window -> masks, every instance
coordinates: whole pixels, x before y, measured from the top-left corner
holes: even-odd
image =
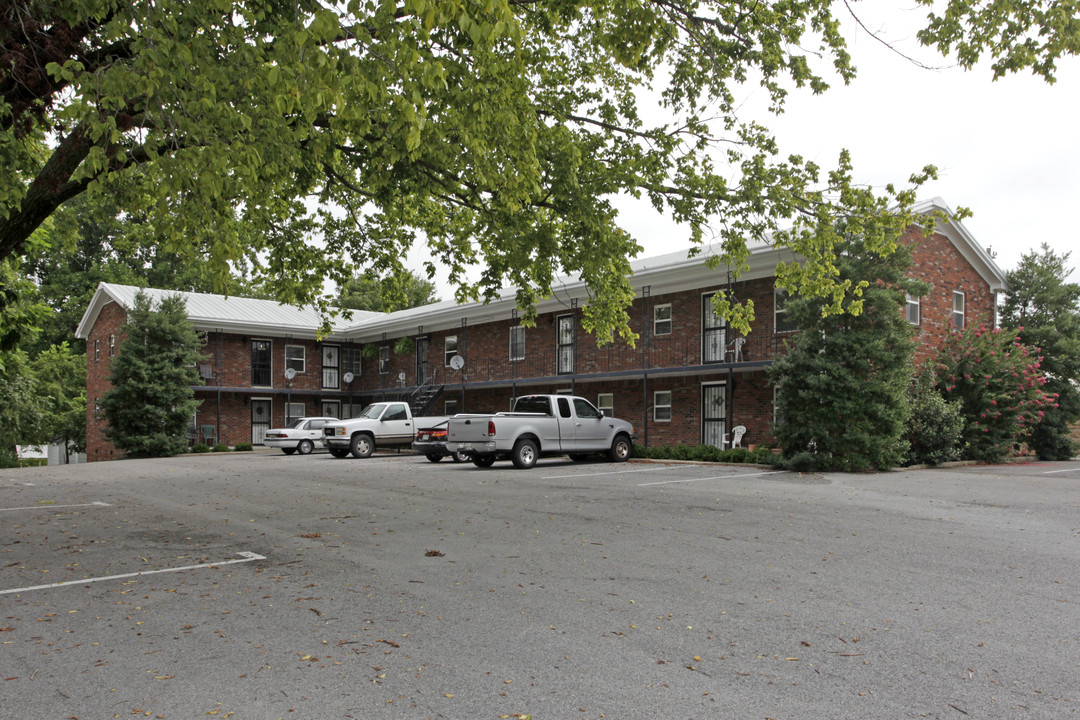
[[[327,389],[338,389],[340,385],[340,362],[341,356],[339,346],[333,345],[324,345],[322,348],[322,388]]]
[[[379,349],[379,374],[385,374],[389,373],[390,365],[390,347],[387,345],[382,345]]]
[[[965,315],[965,296],[963,292],[954,290],[953,295],[952,324],[953,330],[961,331],[964,329]]]
[[[292,422],[297,419],[305,416],[305,407],[304,403],[286,403],[286,425],[290,426]]]
[[[251,344],[251,386],[272,387],[272,340],[252,339]]]
[[[285,345],[285,370],[292,369],[297,373],[303,373],[305,368],[306,348],[301,345]]]
[[[672,393],[669,391],[658,391],[654,393],[653,409],[654,407],[654,421],[659,422],[669,422],[672,417]]]
[[[458,413],[458,400],[446,400],[444,403],[444,414],[448,416],[454,415]]]
[[[359,377],[361,373],[362,361],[362,347],[358,345],[347,345],[341,349],[341,364],[340,368],[343,373],[351,373],[355,377]]]
[[[703,363],[716,363],[725,361],[726,345],[726,320],[716,313],[713,303],[714,292],[702,296],[702,327]]]
[[[776,333],[797,331],[798,327],[797,323],[793,320],[787,318],[786,307],[788,296],[787,291],[779,287],[774,287],[774,325]]]
[[[450,362],[453,357],[458,354],[458,340],[456,336],[449,336],[444,339],[444,366],[450,367]]]
[[[115,356],[115,335],[110,334],[109,337],[109,356],[111,357]]]
[[[603,412],[606,417],[611,417],[614,415],[613,408],[613,393],[600,393],[597,397],[597,408]]]
[[[509,341],[509,360],[521,360],[525,358],[525,330],[524,326],[515,326],[510,328]]]
[[[94,358],[95,362],[100,361],[100,339],[95,339],[94,344]]]
[[[569,374],[574,372],[574,346],[575,342],[574,321],[574,315],[565,315],[557,317],[557,366],[556,370],[558,374]]]
[[[906,318],[909,323],[913,325],[920,325],[921,321],[920,304],[920,298],[911,296],[910,294],[906,294]]]
[[[654,307],[653,311],[654,317],[654,322],[653,335],[670,335],[672,331],[672,308],[671,304],[662,304]]]

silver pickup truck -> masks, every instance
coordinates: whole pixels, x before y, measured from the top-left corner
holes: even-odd
[[[510,459],[517,468],[531,468],[542,455],[567,454],[572,460],[580,461],[595,453],[604,453],[614,462],[625,462],[632,454],[633,428],[630,423],[606,416],[586,399],[567,395],[531,395],[518,398],[512,412],[483,415],[457,415],[449,419],[447,431],[447,451],[465,454],[477,467],[489,467],[498,459]]]

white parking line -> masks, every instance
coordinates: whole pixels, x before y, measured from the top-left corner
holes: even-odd
[[[606,472],[586,473],[567,475],[550,476],[542,477],[543,480],[552,480],[583,477],[591,477],[607,475],[617,475],[646,472],[653,472],[661,470],[671,470],[678,469],[680,466],[662,466],[658,467],[645,469]]]
[[[174,568],[168,568],[116,575],[67,581],[49,584],[4,590],[0,590],[0,594],[12,594],[59,587],[70,585],[76,585],[122,579],[164,573],[170,573],[198,569],[214,568],[227,565],[267,559],[265,557],[251,552],[239,552],[241,558],[222,562],[183,566]]]
[[[53,509],[69,508],[84,507],[110,507],[110,503],[98,502],[90,502],[92,503],[59,505],[45,504],[32,506],[9,508],[0,508],[0,512],[9,511],[21,511],[30,510]]]
[[[1045,471],[1041,474],[1054,474],[1059,473],[1080,471],[1080,467],[1076,467],[1074,468],[1070,468],[1058,470],[1050,471]]]
[[[639,484],[638,487],[660,485],[697,482],[711,480],[717,480],[736,479],[776,474],[780,474],[787,471],[768,471],[763,472],[734,475],[717,476],[702,478],[696,478],[681,480],[664,481]]]

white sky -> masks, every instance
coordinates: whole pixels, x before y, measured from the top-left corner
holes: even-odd
[[[919,199],[942,198],[951,208],[966,207],[974,214],[963,223],[979,243],[996,254],[996,262],[1005,272],[1017,266],[1021,255],[1046,242],[1060,254],[1080,245],[1080,233],[1072,215],[1080,200],[1080,58],[1070,57],[1058,62],[1057,81],[1053,86],[1027,73],[994,80],[987,64],[967,72],[918,43],[914,34],[925,18],[925,9],[885,9],[893,3],[853,3],[863,22],[903,53],[939,70],[918,67],[854,26],[843,7],[838,5],[858,77],[848,87],[837,81],[822,96],[792,89],[783,115],[777,117],[751,107],[768,103],[764,90],[751,90],[741,120],[756,119],[774,132],[783,157],[794,152],[818,163],[824,174],[835,167],[842,147],[851,151],[855,181],[879,188],[890,182],[903,188],[908,177],[929,163],[938,167],[940,179],[923,186]],[[641,258],[689,246],[688,232],[655,213],[647,201],[627,199],[619,203],[621,223],[644,247]],[[1080,282],[1080,251],[1069,258],[1073,281]],[[452,298],[452,290],[440,283],[440,298]]]

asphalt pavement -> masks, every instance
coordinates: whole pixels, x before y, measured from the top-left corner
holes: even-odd
[[[406,455],[380,455],[364,460],[262,453],[199,455],[0,471],[0,711],[6,719],[136,718],[236,720],[369,718],[566,719],[1068,718],[1080,715],[1080,462],[953,468],[870,474],[802,475],[753,467],[548,459],[524,472],[502,462],[489,470]]]

